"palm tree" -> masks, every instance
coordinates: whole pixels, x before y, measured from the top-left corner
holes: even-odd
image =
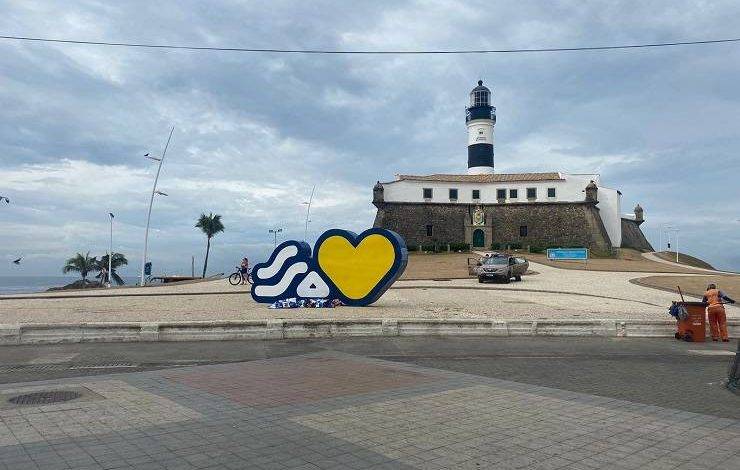
[[[208,260],[210,248],[211,238],[220,232],[224,232],[224,226],[221,221],[221,215],[210,213],[208,216],[202,213],[199,218],[195,226],[195,227],[200,228],[203,233],[207,236],[207,247],[203,269],[202,277],[205,278]]]
[[[112,273],[107,273],[104,277],[103,270],[107,271],[109,265],[108,254],[102,256],[100,260],[97,262],[94,270],[100,273],[95,277],[100,279],[101,285],[111,279],[117,283],[115,284],[121,285],[125,284],[125,282],[116,271],[117,268],[128,264],[126,257],[120,253],[113,253],[111,261],[111,267]]]
[[[73,257],[68,259],[63,269],[63,273],[75,272],[79,272],[82,278],[84,286],[88,273],[95,270],[97,263],[96,257],[89,257],[89,251],[85,254],[78,253]]]

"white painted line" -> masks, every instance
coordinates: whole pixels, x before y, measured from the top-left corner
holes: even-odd
[[[687,350],[687,353],[696,355],[717,356],[733,356],[737,353],[733,351],[722,350]]]

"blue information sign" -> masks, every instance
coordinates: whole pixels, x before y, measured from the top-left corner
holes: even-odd
[[[547,250],[547,258],[550,260],[588,260],[588,248],[553,248]]]

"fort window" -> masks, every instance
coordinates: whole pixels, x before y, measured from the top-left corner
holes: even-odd
[[[452,200],[457,200],[458,198],[458,189],[452,188],[450,188],[449,191],[449,199]]]
[[[426,199],[432,199],[433,193],[433,192],[432,188],[423,188],[423,198]]]
[[[472,199],[475,200],[479,200],[480,198],[480,190],[475,189],[473,190],[472,191]]]
[[[528,228],[526,225],[522,225],[519,229],[519,233],[520,237],[527,237],[528,233]]]
[[[510,189],[509,192],[509,198],[512,199],[517,199],[518,197],[518,190],[516,189]]]
[[[500,200],[505,200],[506,198],[506,189],[498,189],[496,195],[497,193],[497,199]]]
[[[547,197],[550,198],[555,198],[556,196],[556,188],[548,188],[547,191]]]
[[[536,188],[528,188],[526,189],[527,199],[536,199],[537,195],[537,191]]]
[[[426,225],[426,236],[429,237],[433,236],[433,226],[431,225]]]

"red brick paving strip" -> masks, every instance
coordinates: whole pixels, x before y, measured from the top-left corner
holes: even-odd
[[[168,379],[220,396],[244,405],[262,408],[310,403],[324,399],[401,388],[438,380],[433,376],[349,360],[333,358],[289,358],[281,360],[259,361],[219,366],[223,369],[167,374]]]

